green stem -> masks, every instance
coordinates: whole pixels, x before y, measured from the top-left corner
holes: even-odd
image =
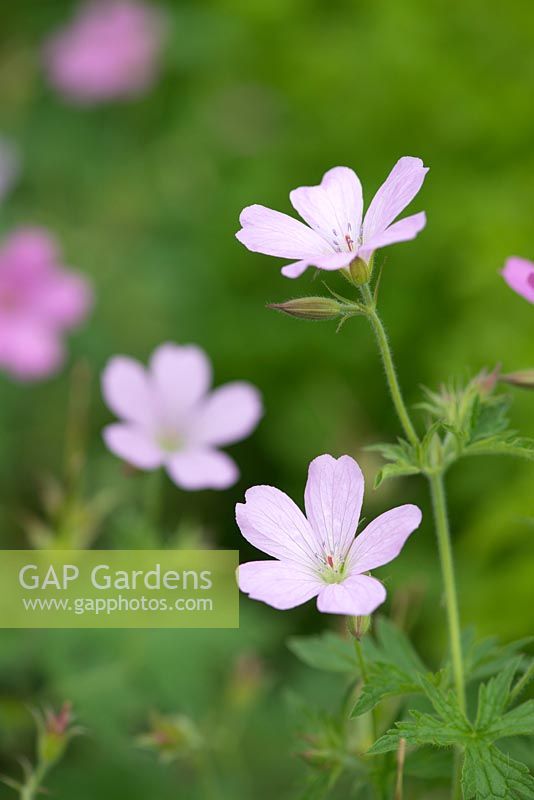
[[[34,800],[38,793],[42,782],[48,770],[48,766],[43,764],[37,766],[34,772],[29,777],[25,785],[21,787],[20,794],[20,800]]]
[[[449,526],[443,477],[441,473],[428,475],[430,487],[444,587],[450,646],[453,677],[457,696],[461,709],[465,712],[465,688],[458,603]]]
[[[412,445],[417,446],[420,442],[411,420],[402,394],[386,332],[381,320],[376,311],[375,302],[368,285],[363,285],[360,289],[367,310],[367,314],[376,337],[384,368],[388,385],[394,406],[406,436]]]
[[[360,642],[357,638],[354,638],[355,650],[360,670],[362,681],[363,683],[367,683],[368,679],[368,673],[362,648]],[[378,725],[375,708],[374,707],[370,713],[372,734],[373,738],[373,744],[378,738]]]

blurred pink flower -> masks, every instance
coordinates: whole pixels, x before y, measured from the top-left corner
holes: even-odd
[[[506,262],[501,274],[508,285],[517,293],[533,304],[534,302],[534,263],[525,259],[518,257],[510,257]]]
[[[311,461],[305,493],[306,516],[286,494],[271,486],[256,486],[246,492],[246,503],[236,505],[236,518],[242,534],[254,546],[277,559],[244,563],[239,568],[239,587],[251,597],[282,610],[293,608],[317,596],[317,606],[320,612],[359,616],[371,614],[386,599],[386,590],[379,581],[365,573],[396,558],[409,535],[420,525],[422,514],[415,505],[403,505],[382,514],[372,522],[355,539],[364,493],[364,478],[356,461],[346,455],[336,460],[331,455],[323,455]]]
[[[244,209],[240,216],[241,230],[235,235],[249,250],[296,261],[282,268],[282,274],[290,278],[299,277],[310,265],[325,270],[336,270],[347,267],[357,257],[368,261],[374,251],[386,245],[413,239],[426,225],[426,215],[422,212],[393,222],[419,192],[428,169],[419,158],[404,157],[399,160],[375,195],[363,219],[363,203],[362,186],[355,172],[348,167],[336,167],[326,172],[320,185],[299,188],[290,192],[290,201],[307,225],[287,215],[260,205],[253,205]]]
[[[62,268],[56,241],[47,231],[34,228],[20,228],[6,238],[0,248],[0,367],[19,380],[32,380],[45,377],[55,372],[62,364],[64,357],[62,334],[81,323],[88,313],[92,302],[92,293],[87,281],[79,275]]]
[[[164,32],[164,16],[161,10],[136,0],[91,0],[80,7],[73,21],[51,37],[46,44],[44,53],[46,66],[50,83],[70,100],[82,104],[92,104],[141,94],[153,84],[158,72]]]
[[[198,346],[167,343],[158,347],[152,355],[147,369],[134,359],[122,356],[113,357],[105,368],[102,379],[103,396],[108,406],[123,421],[105,427],[104,439],[109,449],[127,462],[141,469],[151,470],[164,466],[172,480],[187,491],[208,488],[223,489],[235,483],[239,475],[235,462],[218,448],[246,438],[255,429],[262,414],[261,395],[255,387],[245,382],[232,382],[209,392],[211,381],[211,365],[205,353]]]

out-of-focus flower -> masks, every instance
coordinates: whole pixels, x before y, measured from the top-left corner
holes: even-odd
[[[17,149],[14,144],[3,138],[0,138],[0,200],[1,202],[11,189],[16,181],[20,172],[20,157]]]
[[[261,395],[255,387],[245,382],[232,382],[209,392],[211,381],[211,365],[205,353],[198,346],[167,343],[157,348],[151,358],[148,370],[133,359],[121,356],[112,358],[104,371],[102,380],[103,394],[107,405],[123,421],[105,427],[104,438],[109,450],[140,469],[151,470],[164,466],[172,480],[179,486],[187,490],[227,488],[237,480],[239,473],[235,462],[218,448],[246,438],[255,428],[262,414]]]
[[[357,616],[370,615],[386,599],[386,590],[379,581],[365,573],[394,559],[400,552],[407,538],[420,524],[422,514],[416,506],[407,504],[390,510],[374,520],[354,539],[364,495],[364,478],[356,461],[346,455],[336,460],[331,455],[323,455],[311,461],[305,493],[306,517],[286,494],[271,486],[256,486],[247,491],[245,504],[236,505],[236,518],[242,534],[252,545],[279,560],[249,562],[240,566],[238,575],[240,589],[251,597],[281,610],[290,609],[317,596],[317,606],[320,612]]]
[[[32,380],[42,378],[55,372],[62,364],[64,357],[62,334],[80,324],[88,314],[92,300],[92,295],[88,282],[78,274],[66,270],[61,264],[60,254],[55,239],[45,230],[22,227],[6,238],[0,248],[0,367],[16,378],[22,380]]]
[[[55,763],[62,757],[69,742],[72,738],[79,735],[83,732],[81,728],[73,726],[72,705],[66,701],[57,713],[48,708],[42,716],[38,711],[34,714],[38,730],[38,747],[39,763],[48,767]]]
[[[87,105],[140,95],[152,85],[158,73],[164,34],[165,18],[161,10],[136,0],[93,0],[82,5],[73,20],[49,39],[44,50],[45,65],[50,83],[68,99],[76,103]]]
[[[188,760],[195,756],[204,746],[204,739],[195,722],[184,714],[164,715],[156,713],[151,715],[149,731],[137,737],[137,746],[157,752],[162,761],[169,762],[176,760]]]
[[[510,257],[506,262],[501,274],[508,285],[517,293],[533,304],[534,302],[534,263],[528,260],[518,257]]]
[[[403,157],[397,163],[374,197],[363,219],[363,195],[360,180],[352,168],[336,167],[326,172],[320,185],[298,188],[290,193],[291,204],[308,225],[287,215],[260,205],[253,205],[244,209],[240,217],[241,228],[236,236],[249,250],[296,261],[282,268],[282,274],[290,278],[299,277],[310,265],[325,270],[336,270],[348,267],[357,257],[368,263],[374,251],[386,245],[413,239],[426,225],[426,215],[422,212],[393,222],[419,192],[428,169],[419,158]]]

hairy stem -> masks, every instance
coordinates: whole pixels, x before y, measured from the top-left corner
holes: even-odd
[[[366,683],[368,679],[368,672],[360,641],[356,638],[354,638],[355,650],[361,674],[362,682]],[[370,713],[373,742],[375,742],[378,738],[378,724],[376,716],[376,710],[374,707]]]
[[[37,766],[35,770],[29,776],[24,786],[21,787],[20,794],[20,800],[35,800],[39,792],[43,780],[48,770],[47,766],[43,764]]]
[[[388,338],[382,322],[376,311],[375,303],[368,285],[363,285],[360,290],[365,303],[368,317],[376,337],[383,364],[390,393],[395,409],[405,434],[412,445],[417,446],[419,442],[418,437],[408,412],[399,383]]]
[[[465,712],[465,688],[458,603],[447,509],[443,475],[440,473],[429,475],[429,480],[443,580],[449,634],[452,668],[457,697],[461,708]]]

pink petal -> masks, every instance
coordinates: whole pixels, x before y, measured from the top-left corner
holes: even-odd
[[[239,217],[242,228],[236,235],[237,239],[251,251],[289,259],[308,260],[310,256],[324,255],[334,252],[332,247],[317,233],[299,221],[287,215],[260,205],[253,205],[244,209]]]
[[[508,285],[517,293],[533,304],[534,302],[534,263],[519,257],[510,257],[506,262],[501,274]]]
[[[211,366],[208,358],[202,349],[194,345],[179,346],[171,343],[165,343],[156,349],[150,360],[150,373],[162,423],[171,427],[181,423],[204,397],[211,384]]]
[[[22,381],[28,381],[42,379],[56,372],[63,362],[64,356],[64,350],[58,335],[47,327],[41,325],[30,319],[12,319],[3,321],[0,331],[0,366],[16,378]]]
[[[35,314],[46,320],[58,330],[66,329],[77,325],[84,319],[88,312],[92,303],[92,292],[88,283],[82,276],[58,270],[43,287],[35,298],[34,305]]]
[[[279,610],[285,610],[293,608],[304,603],[319,593],[322,585],[313,575],[297,569],[292,565],[285,564],[279,561],[256,561],[243,564],[238,569],[238,581],[240,589],[252,599],[261,601]]]
[[[162,465],[163,461],[162,451],[150,437],[146,430],[133,424],[113,424],[104,428],[103,433],[104,440],[109,450],[128,463],[141,469],[154,469]]]
[[[420,509],[416,505],[407,504],[388,511],[378,517],[369,524],[356,539],[350,551],[348,559],[351,572],[362,573],[383,565],[397,557],[409,536],[420,524],[422,517]]]
[[[213,391],[203,402],[194,419],[190,433],[191,439],[200,443],[221,446],[238,441],[250,435],[257,425],[263,411],[260,392],[253,385],[243,382],[234,382],[223,386]]]
[[[336,554],[343,559],[350,547],[355,535],[360,515],[364,491],[364,478],[360,468],[355,460],[346,455],[336,460],[331,455],[323,455],[311,461],[305,493],[305,505],[307,517],[318,539],[328,554]]]
[[[105,401],[108,406],[119,418],[144,425],[151,425],[154,420],[154,399],[146,371],[140,363],[133,359],[123,356],[115,356],[108,363],[102,375],[102,390]]]
[[[236,519],[242,534],[253,546],[274,557],[304,565],[315,567],[317,563],[316,555],[318,548],[318,542],[310,525],[299,508],[285,493],[271,486],[255,486],[248,490],[245,496],[246,504],[236,504]]]
[[[236,464],[226,453],[210,449],[199,450],[187,450],[171,455],[166,462],[167,470],[172,480],[180,487],[186,490],[217,489],[226,489],[237,481],[239,474]]]
[[[353,170],[346,167],[337,167],[326,172],[320,185],[300,187],[290,193],[290,199],[293,206],[304,220],[325,239],[330,242],[336,241],[339,247],[347,247],[347,236],[355,243],[359,235],[362,220],[363,200],[361,183]]]
[[[428,168],[424,167],[422,160],[418,158],[404,157],[397,162],[384,183],[379,189],[373,199],[366,213],[363,226],[363,237],[365,243],[387,228],[418,193],[423,183]]]
[[[309,266],[313,266],[319,269],[330,271],[338,270],[348,266],[356,256],[357,252],[343,252],[337,253],[333,252],[325,255],[310,256],[308,260],[298,261],[283,267],[281,271],[284,276],[290,278],[298,278]]]
[[[421,230],[423,230],[426,224],[426,215],[423,211],[419,213],[405,218],[390,225],[385,231],[378,233],[371,239],[365,242],[359,254],[366,261],[370,253],[384,246],[414,239]]]
[[[362,575],[354,575],[349,577],[341,583],[328,585],[322,589],[318,597],[317,605],[319,612],[353,616],[364,616],[373,613],[377,607],[386,600],[386,591],[383,585],[373,577]]]

